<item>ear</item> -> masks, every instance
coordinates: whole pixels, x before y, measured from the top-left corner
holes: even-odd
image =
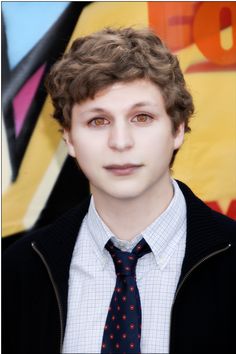
[[[63,129],[63,139],[65,142],[67,146],[68,152],[69,155],[73,157],[75,157],[76,156],[74,147],[71,136],[70,131],[66,129]]]
[[[174,134],[174,150],[179,149],[182,144],[183,144],[185,131],[185,124],[183,123],[181,123],[178,128],[176,132]]]

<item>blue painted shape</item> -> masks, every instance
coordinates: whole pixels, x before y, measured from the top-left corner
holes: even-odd
[[[28,2],[2,2],[2,9],[5,23],[8,46],[8,55],[10,66],[13,69],[17,64],[29,51],[48,30],[64,10],[68,6],[69,2],[58,2],[60,1],[48,2],[30,1]]]

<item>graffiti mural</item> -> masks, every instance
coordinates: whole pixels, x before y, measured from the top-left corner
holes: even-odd
[[[19,236],[31,229],[45,225],[53,220],[69,208],[78,203],[90,192],[87,180],[71,158],[67,157],[67,153],[57,124],[51,117],[53,111],[51,103],[44,88],[44,79],[51,66],[62,54],[75,38],[109,26],[150,26],[165,42],[170,49],[178,55],[189,88],[194,98],[196,113],[191,123],[192,133],[186,137],[185,144],[178,154],[173,169],[174,177],[186,182],[209,206],[236,219],[236,179],[235,175],[236,157],[236,85],[236,2],[160,2],[2,2],[2,92],[3,122],[2,126],[3,156],[3,236]],[[7,241],[14,238],[6,237]]]

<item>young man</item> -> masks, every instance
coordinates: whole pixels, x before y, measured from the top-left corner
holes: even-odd
[[[4,318],[3,327],[4,353],[170,353],[235,353],[233,334],[233,320],[235,315],[235,222],[211,210],[191,192],[187,186],[170,178],[170,169],[176,153],[183,142],[185,132],[189,131],[188,123],[194,109],[191,96],[187,90],[177,58],[168,51],[159,38],[148,29],[138,30],[128,28],[119,30],[109,29],[76,40],[70,49],[53,67],[47,81],[47,86],[55,108],[54,116],[62,126],[64,138],[70,155],[74,157],[90,182],[92,198],[82,205],[70,211],[51,225],[24,238],[6,251],[4,267]]]

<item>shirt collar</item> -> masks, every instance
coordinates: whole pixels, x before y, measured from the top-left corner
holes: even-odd
[[[103,266],[105,266],[106,261],[105,254],[105,246],[108,241],[113,235],[111,231],[105,224],[99,215],[96,210],[93,196],[91,196],[90,206],[89,207],[87,217],[87,225],[91,236],[91,240],[94,247],[94,249]]]
[[[169,205],[159,217],[141,233],[151,248],[155,258],[157,264],[162,270],[166,265],[170,258],[176,250],[177,245],[181,238],[181,237],[186,236],[186,204],[185,199],[176,181],[172,179],[172,183],[174,191],[174,195]]]
[[[95,247],[95,251],[103,266],[105,266],[107,258],[106,257],[105,246],[108,240],[111,239],[117,247],[123,250],[131,251],[140,240],[141,240],[143,236],[151,248],[157,264],[160,268],[164,268],[171,256],[175,250],[175,247],[183,234],[183,232],[178,232],[185,226],[186,220],[186,205],[184,197],[176,181],[172,179],[172,182],[174,191],[174,195],[169,205],[160,216],[142,232],[136,236],[132,241],[122,241],[117,238],[103,221],[96,210],[93,197],[92,195],[87,217],[87,223],[90,233],[92,242]]]

